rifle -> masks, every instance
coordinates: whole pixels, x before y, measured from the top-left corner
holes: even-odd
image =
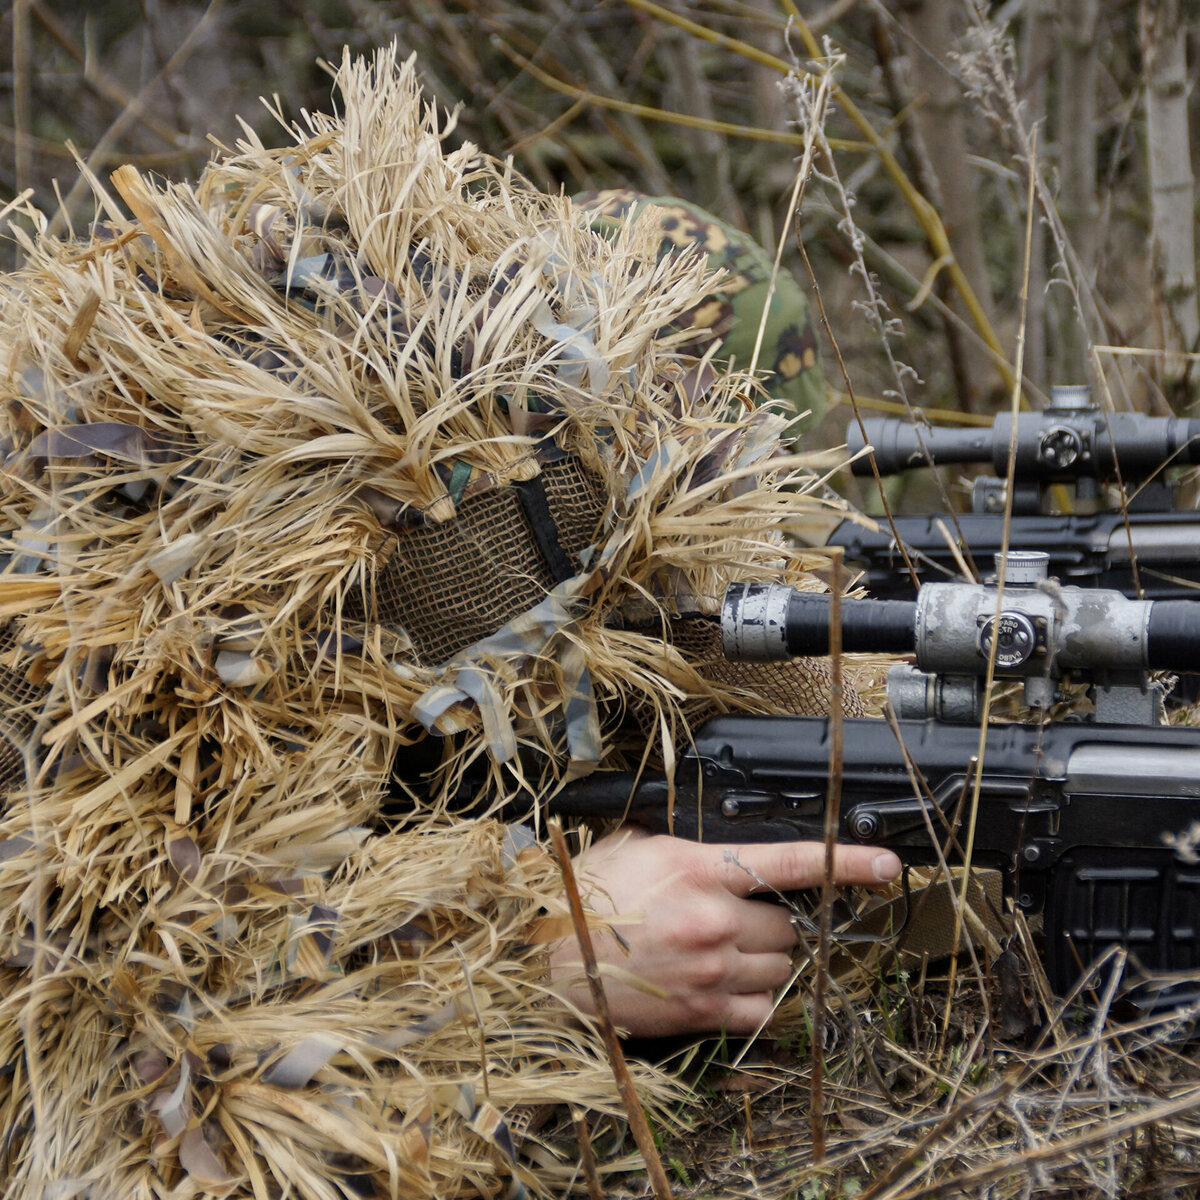
[[[1017,414],[1010,544],[1050,554],[1050,574],[1064,582],[1110,589],[1154,599],[1200,597],[1200,513],[1178,510],[1172,467],[1200,463],[1200,420],[1106,412],[1092,403],[1088,387],[1054,387],[1046,410]],[[916,589],[908,563],[919,581],[958,578],[960,558],[988,563],[1003,547],[1005,484],[1002,478],[982,475],[972,486],[971,512],[952,517],[933,515],[899,516],[872,529],[847,519],[836,526],[825,544],[843,547],[846,564],[863,570],[862,586],[878,598],[911,598]],[[1007,475],[1014,416],[1003,413],[987,428],[922,427],[894,418],[866,419],[847,428],[847,446],[857,454],[870,444],[879,472],[886,476],[924,465],[991,463],[998,475]],[[1053,512],[1054,488],[1073,493],[1070,514]],[[857,475],[871,474],[870,459],[860,455],[850,466]],[[1125,498],[1120,504],[1110,502],[1113,488]]]
[[[1190,992],[1177,982],[1145,1003],[1151,1006],[1200,997],[1200,729],[1162,724],[1162,686],[1147,677],[1157,667],[1200,672],[1200,600],[1134,601],[1116,592],[1064,586],[1046,577],[1047,556],[1030,553],[996,564],[1003,580],[995,585],[929,583],[915,601],[844,600],[840,606],[843,650],[912,654],[916,664],[898,663],[888,675],[888,696],[897,719],[844,719],[836,839],[890,847],[907,865],[962,863],[973,819],[972,866],[999,868],[1012,904],[1043,919],[1046,975],[1057,994],[1066,995],[1105,948],[1122,945],[1145,973],[1195,972]],[[671,778],[621,772],[598,773],[569,785],[554,801],[559,813],[632,820],[658,832],[718,843],[824,839],[829,792],[831,720],[817,717],[724,715],[703,725]],[[827,654],[830,598],[773,584],[737,584],[727,589],[721,616],[724,653],[737,661]],[[1090,685],[1095,712],[1077,721],[988,722],[981,748],[979,724],[990,657],[996,678],[1022,683],[1027,706],[1044,713],[1074,682]]]

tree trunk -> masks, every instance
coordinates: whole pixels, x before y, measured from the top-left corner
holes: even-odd
[[[970,162],[966,104],[959,86],[944,64],[951,62],[956,40],[954,24],[949,18],[953,7],[934,0],[904,0],[897,8],[897,16],[910,38],[906,47],[911,85],[916,101],[921,137],[940,197],[928,197],[938,205],[955,257],[985,311],[990,310],[991,289],[986,266],[976,181]],[[960,408],[975,413],[989,408],[989,381],[994,380],[994,370],[986,353],[964,343],[960,380]]]
[[[1146,92],[1146,120],[1151,209],[1150,259],[1161,346],[1166,351],[1160,383],[1176,409],[1189,399],[1189,380],[1197,374],[1177,352],[1200,350],[1200,314],[1197,303],[1194,221],[1194,186],[1188,135],[1188,81],[1186,57],[1186,31],[1179,0],[1140,0],[1139,27]]]
[[[1046,266],[1047,240],[1044,221],[1034,219],[1030,232],[1030,276],[1027,289],[1028,309],[1023,372],[1044,392],[1052,382],[1049,346],[1057,339],[1051,339],[1049,317],[1053,310],[1046,293],[1047,277]],[[1019,94],[1028,111],[1030,124],[1043,121],[1047,108],[1046,67],[1052,54],[1051,17],[1048,0],[1027,0],[1020,36],[1018,59],[1020,65]],[[1039,141],[1038,160],[1044,160],[1046,150]]]
[[[1070,246],[1076,257],[1079,277],[1074,282],[1080,291],[1089,291],[1095,284],[1097,205],[1096,100],[1098,69],[1097,50],[1098,0],[1061,0],[1057,78],[1058,82],[1057,124],[1059,173],[1058,212]],[[1089,378],[1088,341],[1070,290],[1058,289],[1057,318],[1058,336],[1052,365],[1056,382],[1068,383]]]

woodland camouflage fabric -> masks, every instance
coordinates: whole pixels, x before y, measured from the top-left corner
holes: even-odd
[[[674,252],[702,252],[710,269],[725,273],[715,289],[675,319],[672,328],[698,330],[689,348],[700,355],[716,342],[715,362],[738,369],[750,369],[764,308],[770,300],[755,369],[763,373],[762,386],[792,422],[788,429],[793,436],[817,424],[826,409],[826,396],[816,334],[806,294],[787,270],[777,273],[772,294],[773,261],[756,241],[706,210],[677,197],[649,197],[627,188],[577,194],[574,202],[594,215],[592,225],[603,232],[645,213],[645,219],[657,219],[662,232],[659,256]]]

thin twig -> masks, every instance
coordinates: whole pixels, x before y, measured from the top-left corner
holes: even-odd
[[[978,745],[967,824],[960,901],[956,911],[950,963],[950,984],[943,1018],[942,1041],[949,1027],[957,954],[962,933],[962,911],[966,904],[981,796],[984,762],[999,640],[998,636],[989,641]],[[1012,390],[1010,441],[1005,491],[1006,501],[998,560],[1003,561],[1009,549],[1017,456],[1018,416],[1021,392],[1019,382],[1023,369],[1026,325],[1028,316],[1028,286],[1034,210],[1034,173],[1031,169],[1029,183],[1024,268],[1022,274],[1015,368],[1015,380]],[[1002,569],[997,571],[996,596],[996,619],[998,628],[1004,595],[1005,573]],[[1031,161],[1036,161],[1036,128],[1031,149]]]
[[[197,140],[159,120],[116,79],[99,65],[95,55],[89,55],[73,36],[65,23],[40,0],[17,0],[28,4],[30,10],[54,40],[84,69],[81,77],[84,83],[98,95],[110,101],[121,109],[133,112],[140,125],[178,151],[185,151],[189,142],[200,144]]]
[[[628,1067],[612,1020],[581,897],[561,826],[557,821],[550,821],[548,827],[564,886],[589,988],[596,1011],[596,1020],[605,1043],[616,1083],[624,1104],[631,1132],[646,1163],[648,1175],[655,1195],[660,1200],[670,1200],[672,1191]]]
[[[12,11],[12,48],[15,191],[20,194],[31,183],[33,171],[32,145],[30,140],[32,108],[32,50],[30,24],[30,0],[14,0]]]
[[[826,312],[821,293],[812,265],[797,228],[797,245],[809,279],[821,323],[828,337],[841,371],[846,388],[846,394],[852,406],[864,444],[869,444],[847,367]],[[908,549],[899,535],[874,454],[870,453],[868,457],[884,512],[893,540],[899,551],[915,588],[919,586],[916,569],[909,555]]]
[[[580,1154],[580,1162],[588,1187],[590,1200],[605,1200],[604,1191],[597,1169],[595,1157],[591,1143],[591,1135],[584,1111],[580,1109],[573,1109],[571,1114],[576,1133],[576,1139]]]
[[[1018,1164],[1006,1160],[970,1170],[957,1177],[942,1178],[933,1183],[895,1195],[893,1200],[924,1200],[928,1197],[954,1195],[981,1195],[986,1185],[1013,1174],[1015,1167],[1026,1173],[1035,1165],[1045,1163],[1082,1161],[1085,1153],[1100,1144],[1161,1122],[1166,1122],[1200,1109],[1200,1089],[1191,1089],[1176,1099],[1162,1103],[1148,1110],[1098,1122],[1089,1122],[1081,1133],[1059,1142],[1023,1150]],[[873,1188],[861,1195],[861,1200],[870,1200],[881,1193]]]
[[[685,113],[669,111],[638,103],[611,98],[566,82],[543,70],[498,37],[494,37],[494,44],[498,49],[539,82],[550,89],[592,106],[609,109],[642,118],[754,140],[789,145],[803,145],[803,136],[794,133],[726,122],[714,119],[697,117]],[[860,143],[840,142],[834,144],[839,148],[863,148]]]
[[[70,211],[90,186],[88,175],[97,163],[103,160],[122,133],[138,118],[154,88],[183,64],[200,45],[203,36],[212,25],[223,4],[223,0],[211,0],[209,5],[166,64],[114,120],[92,149],[83,170],[49,225],[49,233],[60,234],[68,219]]]
[[[811,1083],[811,1115],[814,1162],[820,1163],[825,1156],[824,1109],[822,1091],[825,1017],[826,1013],[826,983],[829,977],[831,934],[831,913],[835,895],[834,858],[839,828],[842,773],[844,695],[841,656],[841,622],[842,552],[839,546],[832,551],[830,565],[829,651],[830,665],[830,715],[829,785],[825,808],[825,850],[821,900],[818,918],[818,958],[814,992]]]
[[[871,143],[888,175],[894,182],[925,231],[936,258],[947,257],[947,269],[981,336],[1000,358],[1001,369],[1007,383],[1013,383],[1012,373],[1003,361],[999,341],[980,303],[955,257],[943,222],[933,206],[910,180],[893,153],[868,119],[839,86],[833,95],[847,116]],[[816,60],[822,57],[821,47],[793,0],[782,0],[804,41],[809,54]]]

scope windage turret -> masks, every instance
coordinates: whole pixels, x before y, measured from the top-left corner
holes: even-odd
[[[1117,592],[1086,588],[1008,584],[998,616],[996,586],[961,583],[926,583],[915,601],[855,599],[841,600],[840,641],[845,652],[913,654],[921,670],[963,676],[985,674],[991,643],[997,640],[995,674],[1008,677],[1061,676],[1070,672],[1109,676],[1157,670],[1200,673],[1200,600],[1134,601]],[[829,654],[830,596],[803,592],[778,584],[742,583],[727,588],[722,611],[722,634],[725,657],[745,661]]]
[[[1119,473],[1124,481],[1146,478],[1167,464],[1184,465],[1200,463],[1200,420],[1126,413],[1107,413],[1091,404],[1087,388],[1053,388],[1053,403],[1043,411],[1017,414],[1015,479],[1024,480],[1112,479]],[[917,427],[903,418],[873,418],[849,424],[846,439],[849,450],[857,454],[870,444],[880,474],[892,474],[927,465],[990,463],[998,475],[1007,474],[1013,414],[998,414],[991,427]],[[870,459],[865,455],[852,462],[853,473],[871,475]]]

